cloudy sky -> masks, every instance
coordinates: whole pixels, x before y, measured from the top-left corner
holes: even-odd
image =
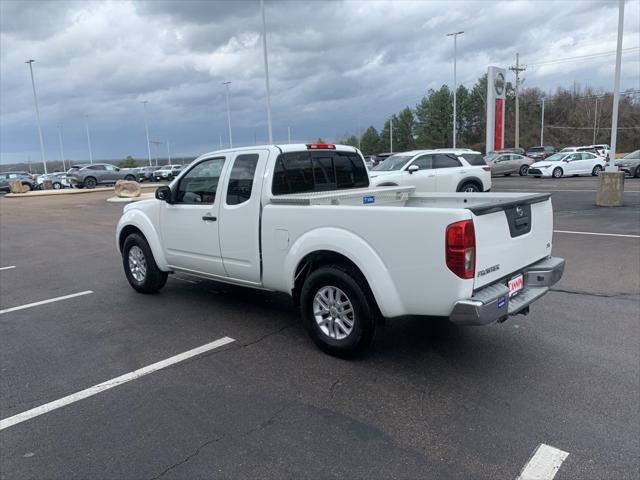
[[[201,154],[229,143],[223,81],[231,81],[231,111],[234,145],[266,143],[266,106],[259,1],[156,0],[150,1],[0,1],[0,162],[40,161],[33,97],[26,60],[33,58],[47,160],[60,159],[57,125],[62,125],[65,157],[78,161],[89,158],[84,117],[88,115],[94,159],[119,159],[128,156],[147,157],[142,100],[147,100],[151,140],[170,141],[173,156]],[[533,65],[524,73],[525,85],[549,90],[576,83],[604,90],[612,90],[615,56],[598,56],[569,62],[532,66],[550,60],[615,51],[618,13],[618,1],[448,1],[287,1],[265,0],[274,140],[286,143],[289,125],[293,140],[307,141],[320,136],[328,140],[372,124],[379,128],[387,116],[408,105],[414,107],[426,90],[452,83],[453,40],[444,34],[464,29],[458,41],[458,82],[471,86],[490,64],[508,68],[519,51],[522,63]],[[624,49],[622,78],[621,89],[640,89],[640,0],[626,0]],[[166,143],[156,148],[165,157]]]

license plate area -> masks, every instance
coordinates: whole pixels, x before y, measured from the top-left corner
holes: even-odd
[[[524,283],[524,277],[522,273],[511,278],[508,282],[509,293],[509,297],[512,297],[518,293],[523,289]]]

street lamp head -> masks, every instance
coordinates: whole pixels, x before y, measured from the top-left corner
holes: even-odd
[[[446,36],[455,36],[461,34],[465,33],[463,32],[465,31],[457,31],[459,32],[455,32],[446,34]]]
[[[34,62],[36,61],[32,59],[31,59],[29,60],[24,63],[29,64],[30,64]]]

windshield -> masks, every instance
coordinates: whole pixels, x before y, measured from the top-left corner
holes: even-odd
[[[555,162],[560,161],[567,156],[567,153],[557,153],[548,157],[543,161],[548,162]]]
[[[390,171],[399,170],[407,164],[413,157],[412,155],[405,155],[399,154],[397,155],[393,155],[389,157],[372,169],[374,171]]]
[[[494,160],[500,156],[502,155],[498,153],[493,153],[495,154],[489,154],[484,157],[484,160],[487,162],[493,161]]]
[[[544,147],[533,147],[529,148],[528,152],[542,152],[544,151]]]
[[[563,153],[561,152],[572,152],[576,150],[575,147],[566,147],[568,148],[564,148],[559,152]]]
[[[640,150],[637,150],[624,156],[623,159],[640,159]]]

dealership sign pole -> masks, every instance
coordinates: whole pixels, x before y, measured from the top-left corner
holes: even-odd
[[[504,148],[504,123],[505,101],[505,70],[491,65],[488,69],[487,84],[486,125],[486,153]]]

